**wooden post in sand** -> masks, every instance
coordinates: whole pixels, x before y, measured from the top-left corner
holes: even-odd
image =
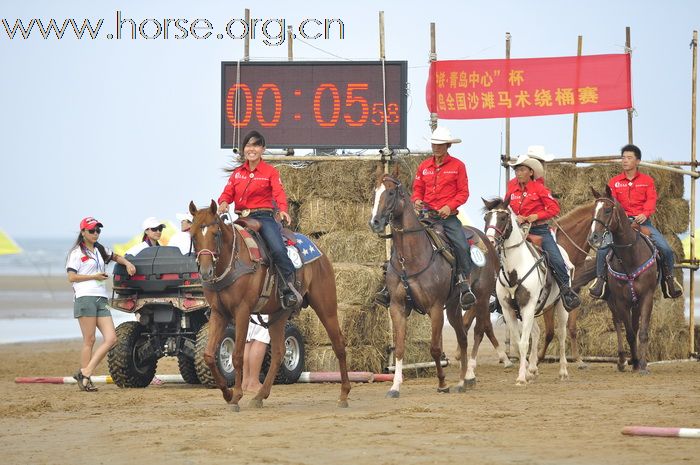
[[[691,265],[689,277],[689,353],[695,353],[695,333],[694,308],[695,288],[694,281],[696,261],[695,263],[695,231],[696,225],[695,221],[696,197],[696,178],[691,178],[690,221],[690,253]],[[692,59],[691,124],[691,164],[690,169],[696,172],[696,100],[697,78],[697,48],[698,32],[693,30],[693,36],[691,44],[692,50]]]
[[[633,143],[633,126],[632,119],[634,108],[627,108],[628,130],[628,143],[631,144]],[[631,54],[631,34],[630,27],[626,27],[626,32],[625,53],[632,55]]]
[[[572,151],[572,158],[576,160],[577,146],[577,141],[578,119],[578,113],[574,113],[573,118],[573,128]],[[577,56],[580,57],[582,53],[582,37],[580,34],[578,37]],[[580,65],[577,65],[578,70]],[[577,77],[578,79],[578,72]],[[578,88],[578,81],[577,86]]]

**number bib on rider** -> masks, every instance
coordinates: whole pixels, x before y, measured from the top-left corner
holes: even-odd
[[[473,263],[479,267],[484,267],[485,263],[486,265],[486,260],[484,255],[482,251],[477,247],[476,246],[472,246],[470,252],[471,259]]]

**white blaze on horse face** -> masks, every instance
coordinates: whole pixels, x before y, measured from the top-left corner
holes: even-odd
[[[595,206],[595,208],[593,216],[594,219],[597,219],[599,211],[603,208],[603,202],[597,202]],[[596,226],[597,222],[595,221],[594,220],[591,224],[591,229],[590,234],[592,235],[595,231]]]
[[[486,236],[492,241],[492,243],[495,238],[495,227],[498,215],[494,212],[490,212],[492,213],[488,216],[489,220],[487,225]]]
[[[202,229],[202,233],[205,238],[207,233],[208,228],[209,227],[205,226]]]
[[[379,187],[375,189],[375,198],[373,207],[372,212],[372,218],[370,219],[374,220],[376,217],[379,205],[380,198],[382,194],[386,189],[383,183],[379,186]]]

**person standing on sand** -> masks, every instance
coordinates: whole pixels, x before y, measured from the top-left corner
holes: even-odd
[[[115,254],[110,250],[97,242],[103,224],[92,217],[86,217],[80,223],[80,233],[68,255],[66,266],[68,278],[74,289],[74,317],[78,319],[83,339],[83,346],[81,352],[81,366],[74,376],[81,391],[90,392],[97,391],[90,378],[96,368],[117,340],[115,329],[110,310],[106,307],[108,295],[105,284],[107,277],[106,266],[111,260],[124,265],[130,276],[135,274],[135,266],[123,257]],[[96,328],[100,330],[104,341],[93,353]]]

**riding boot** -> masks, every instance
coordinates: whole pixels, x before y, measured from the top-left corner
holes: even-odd
[[[492,313],[497,313],[502,315],[503,313],[502,308],[498,299],[496,295],[492,295],[490,296],[489,305],[489,312]]]
[[[464,274],[459,274],[457,283],[457,287],[460,293],[460,305],[463,310],[467,310],[476,302],[476,298],[474,294],[471,289],[468,277],[465,277]]]
[[[284,310],[296,310],[300,308],[302,301],[302,297],[294,285],[294,279],[293,275],[286,279],[280,279],[278,285],[282,294],[281,303]]]
[[[606,276],[602,275],[596,277],[594,282],[589,288],[589,295],[595,299],[604,299],[607,285],[606,280]]]
[[[581,305],[581,301],[579,296],[571,289],[568,283],[563,281],[559,282],[558,283],[563,304],[565,309],[569,312]]]
[[[674,299],[683,296],[683,289],[676,280],[672,272],[665,268],[664,268],[662,273],[663,277],[662,282],[662,290],[665,298],[672,298]]]
[[[386,262],[382,265],[383,273],[383,277],[382,281],[384,284],[382,288],[375,295],[374,299],[374,303],[384,307],[389,307],[390,303],[390,295],[388,289],[386,285],[386,278],[387,266],[388,262]]]

